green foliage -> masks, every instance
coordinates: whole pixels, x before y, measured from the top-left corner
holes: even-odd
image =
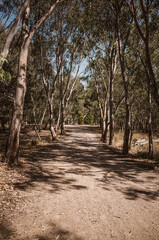
[[[78,124],[84,124],[84,117],[82,112],[78,112]]]
[[[8,81],[9,80],[11,80],[11,74],[10,73],[5,71],[2,69],[0,69],[0,81],[4,83]]]
[[[4,59],[0,60],[0,82],[3,82],[4,83],[10,80],[11,80],[11,74],[7,71],[5,71],[2,67],[1,69],[2,63],[4,64],[9,62],[7,61],[9,60],[2,58]]]
[[[94,123],[94,117],[90,112],[86,117],[84,121],[85,124],[88,124],[93,125]]]

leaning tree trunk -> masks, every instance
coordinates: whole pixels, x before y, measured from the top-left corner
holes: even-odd
[[[15,95],[13,114],[11,123],[9,135],[7,141],[5,153],[5,161],[10,164],[14,164],[18,162],[18,158],[19,140],[20,131],[23,117],[23,111],[24,101],[26,90],[26,72],[27,66],[28,48],[28,44],[26,40],[28,36],[28,18],[30,13],[30,9],[28,6],[27,8],[24,15],[22,29],[22,40],[20,53],[19,62],[18,74],[16,92],[16,97]]]

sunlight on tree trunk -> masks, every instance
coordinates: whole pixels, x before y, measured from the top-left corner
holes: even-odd
[[[19,66],[17,84],[15,101],[14,102],[14,107],[12,120],[9,134],[6,147],[5,156],[5,162],[13,164],[18,162],[19,141],[20,131],[23,118],[23,113],[24,101],[26,90],[26,74],[27,66],[28,48],[28,44],[26,40],[28,36],[28,20],[30,12],[30,8],[28,7],[27,7],[23,18],[22,31],[22,39],[20,55],[19,60]]]

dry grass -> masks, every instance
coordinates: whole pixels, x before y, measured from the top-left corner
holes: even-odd
[[[115,132],[114,137],[114,143],[115,147],[120,148],[122,148],[123,143],[123,139],[124,133],[121,131],[117,132]]]
[[[149,145],[147,144],[145,144],[141,146],[132,147],[130,151],[131,153],[136,154],[140,157],[143,158],[148,158]],[[159,160],[159,142],[154,142],[153,145],[153,150],[154,160],[158,162]]]
[[[130,153],[136,155],[141,158],[148,158],[148,154],[149,148],[148,143],[143,145],[137,146],[139,145],[131,146]],[[123,140],[124,132],[120,131],[119,132],[115,132],[114,137],[114,147],[116,147],[120,149],[122,149],[123,144]],[[140,140],[145,139],[147,142],[148,140],[148,134],[146,133],[135,133],[133,134],[132,143],[135,142],[140,139]],[[157,161],[159,161],[159,142],[154,142],[153,145],[154,160]],[[157,139],[157,135],[156,137],[154,134],[153,139]]]

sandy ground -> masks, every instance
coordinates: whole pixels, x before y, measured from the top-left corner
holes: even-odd
[[[159,175],[152,165],[145,162],[130,159],[119,154],[111,152],[106,147],[99,139],[95,132],[95,127],[77,126],[67,126],[67,135],[57,143],[37,147],[33,152],[28,152],[24,157],[28,160],[23,166],[16,171],[16,177],[12,181],[12,191],[7,195],[10,200],[8,207],[4,206],[3,212],[1,214],[0,239],[15,240],[103,240],[108,240],[112,239],[119,240],[159,240]]]

